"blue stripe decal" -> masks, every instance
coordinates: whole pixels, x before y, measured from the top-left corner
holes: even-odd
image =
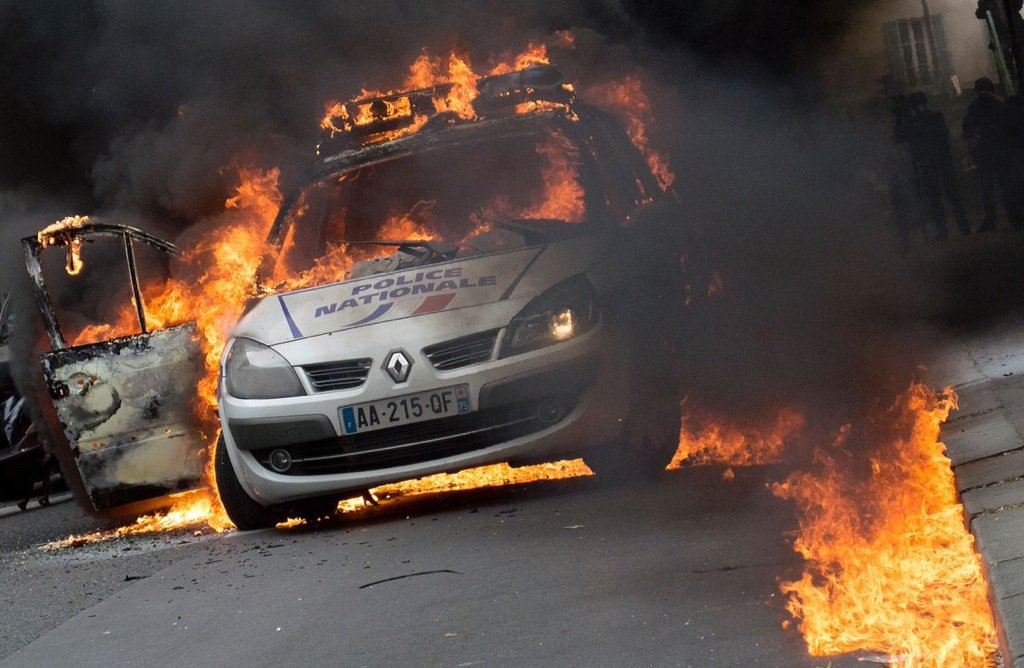
[[[513,281],[504,292],[499,299],[500,302],[509,299],[513,292],[527,272],[548,246],[544,246],[540,250],[526,265],[523,270]]]
[[[284,316],[292,334],[293,338],[298,339],[303,337],[302,333],[300,332],[291,316],[283,298],[283,295],[279,295],[278,297]]]
[[[379,305],[375,311],[365,318],[356,322],[350,324],[348,327],[354,327],[374,321],[382,316],[390,310],[394,302]]]

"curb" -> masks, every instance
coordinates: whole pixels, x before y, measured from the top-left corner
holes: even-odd
[[[965,520],[975,539],[989,588],[1000,648],[1006,667],[1024,668],[1024,375],[1016,375],[1016,368],[1004,371],[1008,364],[999,364],[1000,375],[994,377],[992,365],[995,356],[980,361],[964,350],[974,369],[971,380],[955,387],[960,399],[960,407],[942,427],[942,438],[952,465],[959,497],[963,505]],[[1024,358],[1011,364],[1024,372]]]

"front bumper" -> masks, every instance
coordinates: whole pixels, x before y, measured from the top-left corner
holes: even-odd
[[[333,392],[291,399],[254,401],[221,396],[221,417],[226,447],[236,474],[251,497],[268,506],[315,496],[349,493],[392,482],[501,462],[536,462],[577,454],[589,447],[608,443],[617,436],[629,402],[629,373],[623,346],[600,327],[577,339],[513,357],[500,359],[449,372],[436,371],[417,358],[435,377],[430,384],[437,388],[459,384],[469,384],[473,413],[349,436],[342,435],[337,408],[356,402],[345,392]],[[275,473],[268,465],[270,451],[284,447],[292,455],[293,465],[286,473]],[[432,389],[419,383],[416,389]]]

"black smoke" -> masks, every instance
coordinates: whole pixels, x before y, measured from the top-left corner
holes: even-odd
[[[129,207],[188,220],[215,205],[209,191],[224,187],[217,170],[240,154],[279,136],[307,146],[315,142],[314,123],[326,99],[395,78],[421,48],[464,47],[479,58],[520,47],[526,40],[569,28],[593,30],[608,44],[620,46],[635,59],[659,58],[644,46],[683,48],[710,61],[755,66],[785,77],[797,73],[802,62],[838,28],[855,3],[786,3],[764,6],[736,2],[648,3],[596,1],[564,4],[495,2],[375,3],[372,8],[336,2],[309,2],[298,7],[274,2],[186,2],[173,5],[5,0],[0,6],[0,189],[37,188],[88,208]],[[295,159],[282,146],[275,146],[268,160]]]

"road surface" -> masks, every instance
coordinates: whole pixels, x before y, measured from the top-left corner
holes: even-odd
[[[5,529],[3,586],[6,623],[0,666],[232,665],[457,666],[746,666],[826,668],[830,661],[808,657],[797,632],[781,628],[786,616],[776,585],[780,577],[796,577],[802,564],[784,536],[795,524],[791,505],[773,498],[765,484],[784,473],[768,468],[738,469],[735,480],[725,480],[719,467],[671,472],[651,486],[610,490],[587,478],[399,499],[313,527],[218,535],[184,533],[115,540],[47,553],[35,546],[46,538],[36,530],[26,542]],[[70,502],[46,510],[54,538],[86,528]],[[28,514],[0,518],[0,526],[30,520]],[[848,656],[831,667],[865,666]]]

